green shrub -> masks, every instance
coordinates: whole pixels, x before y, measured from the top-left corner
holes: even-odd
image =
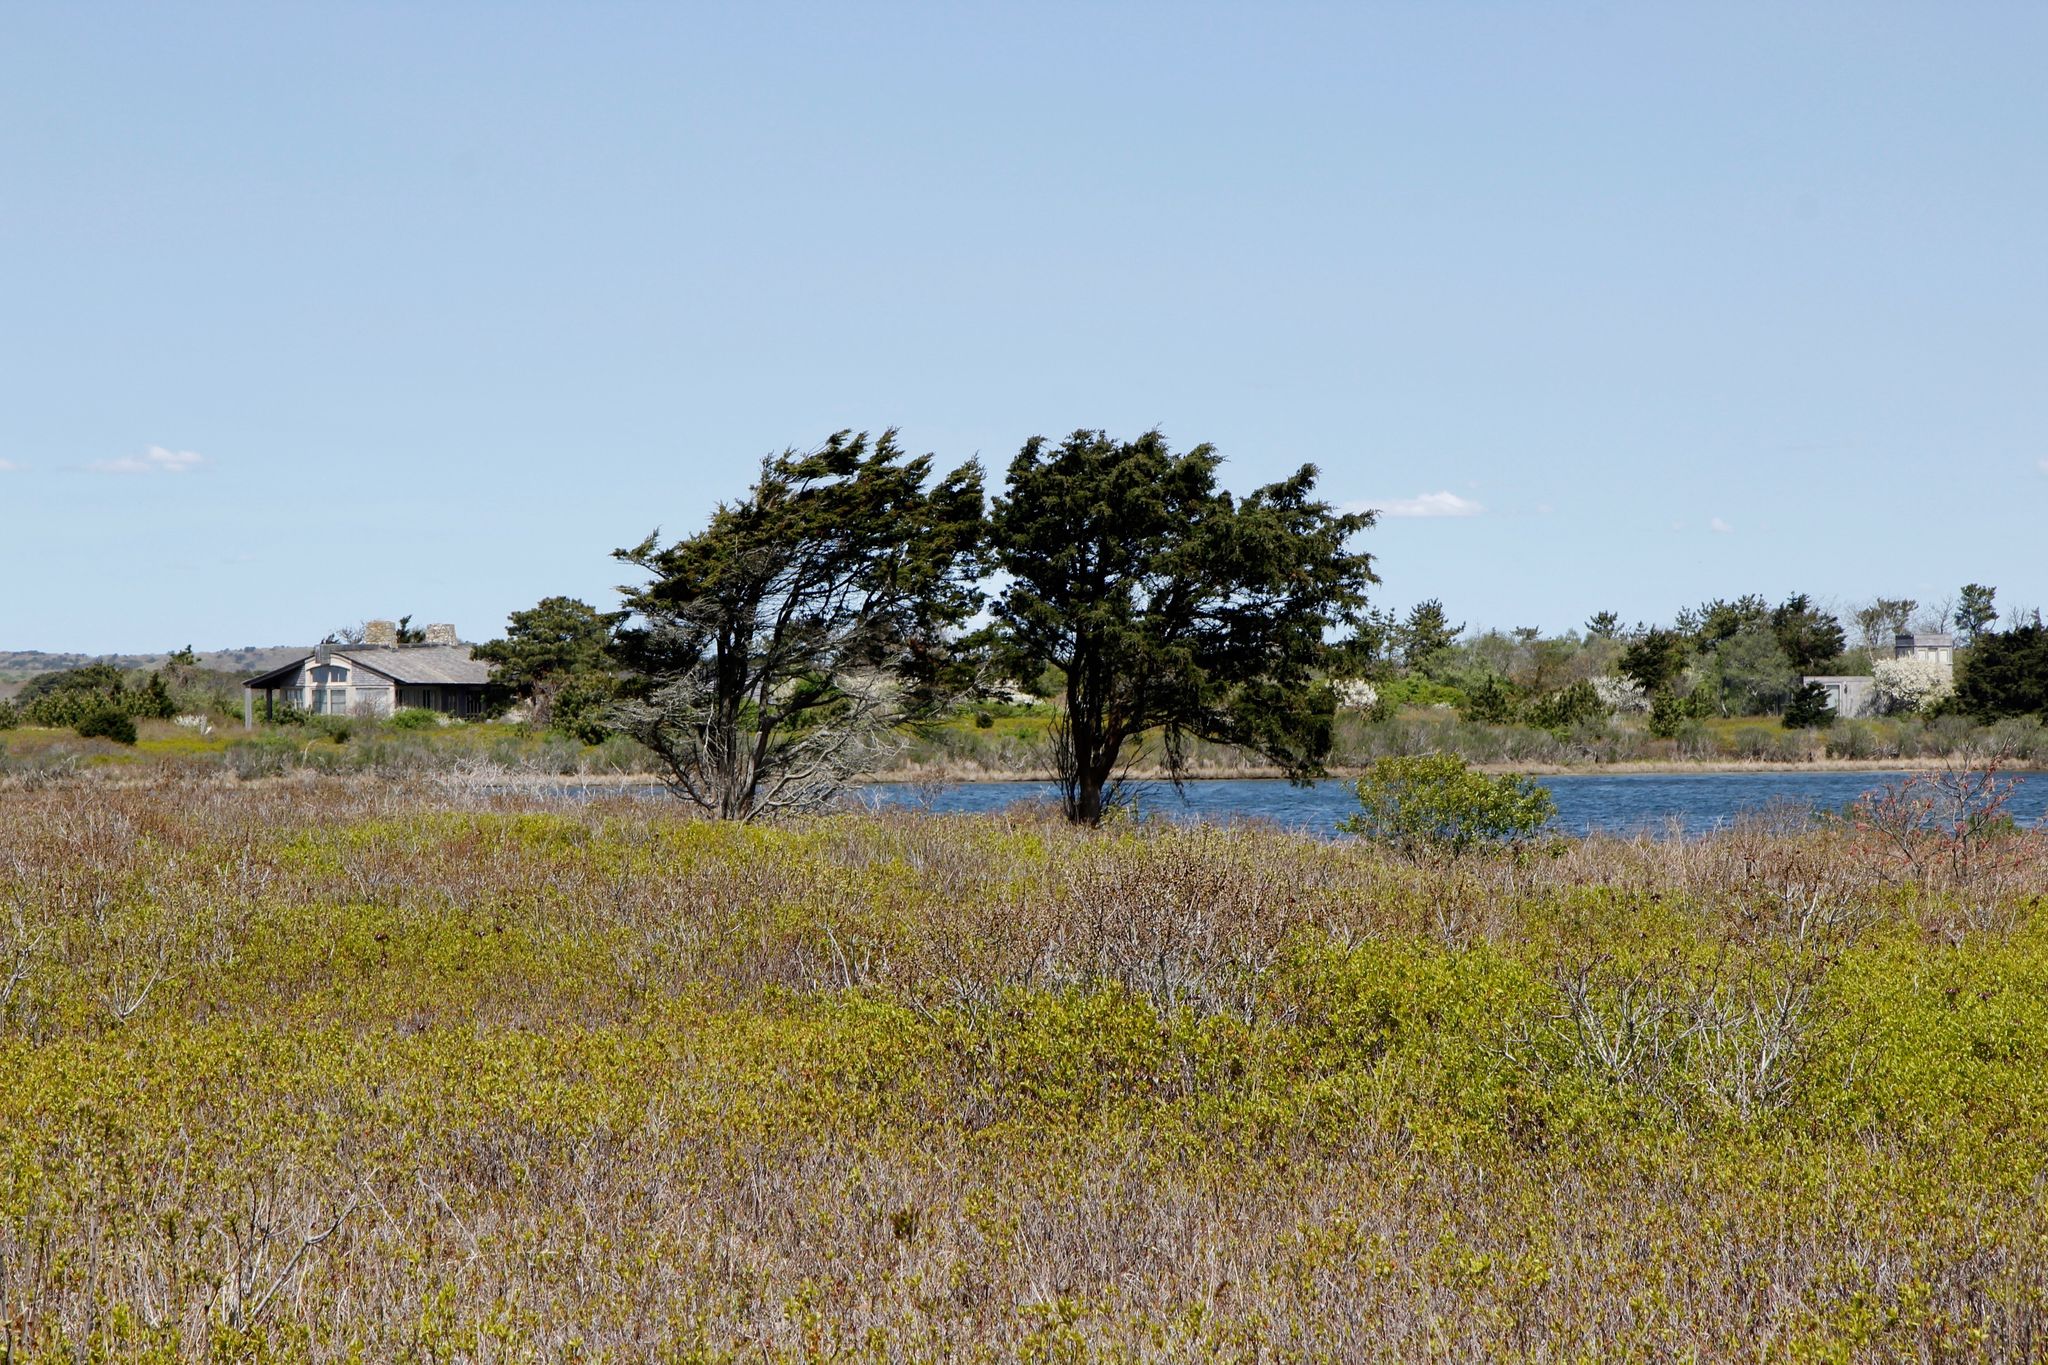
[[[1797,690],[1783,715],[1782,724],[1785,729],[1802,729],[1827,728],[1835,722],[1836,714],[1829,702],[1825,688],[1820,682],[1806,682]]]
[[[355,732],[355,724],[351,718],[342,716],[317,715],[308,717],[305,722],[306,728],[339,744],[346,744]]]
[[[12,729],[19,725],[21,718],[20,709],[13,701],[0,701],[0,730]]]
[[[102,737],[124,745],[135,745],[138,737],[134,718],[116,707],[104,705],[80,716],[73,727],[81,738]]]
[[[1648,722],[1648,730],[1654,737],[1670,739],[1678,736],[1686,721],[1691,718],[1690,711],[1684,700],[1668,692],[1660,692],[1652,698]]]
[[[1536,726],[1562,734],[1574,731],[1585,725],[1604,720],[1608,710],[1590,681],[1581,680],[1535,701],[1526,708],[1526,719]]]
[[[1848,722],[1834,729],[1825,740],[1825,752],[1829,758],[1856,760],[1872,759],[1882,756],[1880,745],[1871,727],[1867,724]]]
[[[394,729],[405,731],[415,731],[439,728],[443,722],[439,712],[424,708],[402,708],[393,712],[388,723]]]
[[[1465,693],[1455,686],[1415,674],[1372,683],[1376,693],[1375,716],[1384,707],[1387,716],[1393,715],[1402,707],[1459,706],[1465,699]]]
[[[1340,825],[1343,831],[1388,844],[1417,861],[1447,862],[1475,849],[1519,846],[1531,840],[1555,815],[1555,802],[1548,790],[1527,777],[1513,774],[1493,776],[1473,771],[1463,759],[1448,753],[1382,758],[1356,784],[1361,811]]]
[[[556,693],[549,719],[549,728],[588,745],[600,744],[614,733],[608,722],[617,699],[617,681],[608,674],[585,672],[570,676]]]
[[[1489,675],[1468,692],[1458,708],[1461,718],[1469,722],[1496,724],[1503,724],[1513,720],[1517,707],[1517,698],[1513,685],[1497,675]]]

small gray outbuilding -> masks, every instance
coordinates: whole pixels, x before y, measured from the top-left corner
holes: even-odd
[[[483,715],[491,666],[474,658],[472,647],[460,641],[451,625],[428,626],[424,643],[398,644],[395,624],[378,620],[365,627],[363,644],[322,644],[295,661],[243,682],[245,727],[255,725],[259,692],[265,719],[274,717],[278,701],[316,715],[387,715],[405,707],[432,710],[460,719]]]

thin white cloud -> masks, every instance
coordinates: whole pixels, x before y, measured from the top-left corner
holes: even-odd
[[[1485,510],[1481,504],[1449,490],[1419,494],[1411,498],[1365,500],[1346,505],[1349,511],[1373,510],[1390,517],[1436,518],[1441,517],[1470,517],[1480,515]]]
[[[17,472],[21,470],[23,466],[13,461],[4,458],[0,458],[0,473]]]
[[[97,471],[118,474],[183,473],[204,462],[204,457],[196,452],[172,450],[161,446],[151,445],[139,456],[125,456],[109,460],[95,462],[91,467]]]
[[[2043,474],[2048,474],[2048,456],[2037,460],[2037,466]]]
[[[1724,534],[1732,532],[1734,528],[1721,517],[1716,516],[1709,519],[1709,529],[1715,533]]]

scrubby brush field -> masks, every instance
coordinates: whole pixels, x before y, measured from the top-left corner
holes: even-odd
[[[1967,849],[1904,849],[1848,827],[1789,834],[1756,824],[1701,843],[1587,841],[1551,858],[1418,867],[1364,847],[1259,831],[1153,828],[1084,834],[1033,817],[843,816],[777,829],[712,826],[654,804],[567,805],[321,777],[252,784],[196,778],[135,787],[88,779],[0,790],[0,1335],[6,1360],[364,1361],[1977,1360],[2048,1355],[2048,854],[2038,836],[1996,833]]]

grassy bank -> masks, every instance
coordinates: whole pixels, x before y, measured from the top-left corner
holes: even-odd
[[[1850,828],[1784,836],[1754,825],[1696,844],[1585,842],[1541,862],[1421,869],[1362,848],[1246,831],[1152,828],[1083,834],[1028,818],[841,817],[776,830],[717,827],[635,803],[563,809],[436,788],[298,776],[254,784],[197,778],[146,787],[75,778],[0,791],[0,1327],[11,1359],[623,1360],[1858,1359],[2030,1358],[2048,1345],[2048,915],[2048,849],[2019,835],[1915,864]]]

